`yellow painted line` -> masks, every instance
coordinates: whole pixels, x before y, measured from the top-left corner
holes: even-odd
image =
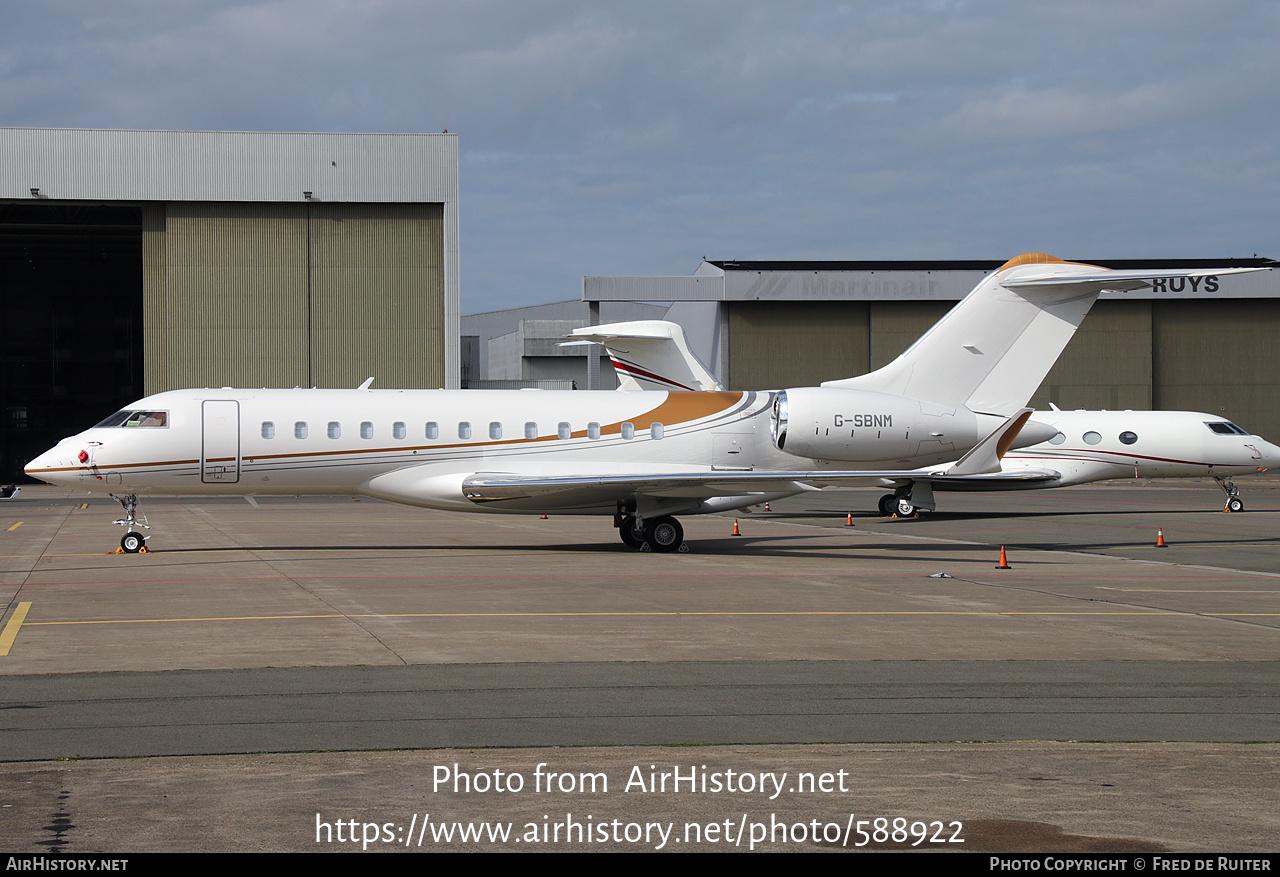
[[[1097,586],[1102,590],[1108,590],[1120,592],[1195,594],[1223,593],[1260,594],[1275,595],[1274,591],[1267,590],[1263,591],[1252,589],[1174,589],[1152,588],[1122,588],[1106,586]]]
[[[32,604],[28,602],[21,602],[17,607],[0,636],[0,656],[7,656],[11,648]]]
[[[6,529],[11,532],[15,530],[25,522],[19,521],[13,525]]]
[[[809,611],[741,612],[728,611],[612,612],[542,612],[345,614],[291,615],[135,619],[114,619],[83,621],[56,621],[34,622],[30,626],[100,625],[119,624],[236,622],[266,620],[387,619],[410,618],[522,618],[545,617],[565,618],[588,617],[713,617],[879,616],[1045,617],[1050,616],[1135,616],[1184,618],[1189,616],[1226,617],[1280,617],[1280,613],[1208,612],[1196,613],[1154,609],[1142,611],[1012,611],[1006,612],[980,611]]]

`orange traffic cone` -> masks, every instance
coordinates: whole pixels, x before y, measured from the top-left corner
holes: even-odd
[[[770,506],[768,502],[767,501],[764,505],[764,511],[766,512],[770,512]]]
[[[740,536],[739,523],[738,519],[735,519],[733,527],[732,536]]]
[[[1007,569],[1011,568],[1007,561],[1006,553],[1006,549],[1004,545],[1001,545],[999,563],[995,568],[998,569]]]
[[[854,526],[851,511],[847,515],[846,526],[850,526],[850,527]]]
[[[1162,528],[1158,528],[1157,542],[1155,547],[1160,548],[1164,548],[1168,547],[1164,539],[1163,535]]]
[[[545,514],[543,514],[540,519],[545,520],[549,519],[547,518],[549,517]]]

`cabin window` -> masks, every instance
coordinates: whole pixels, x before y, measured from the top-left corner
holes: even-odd
[[[526,422],[524,426],[524,434],[526,440],[535,440],[538,436],[538,428],[536,422]]]
[[[1120,442],[1126,445],[1130,445],[1135,444],[1138,438],[1137,434],[1131,431],[1125,431],[1120,434],[1119,437]]]
[[[652,439],[661,440],[664,434],[664,428],[662,423],[655,422],[650,425],[650,434]]]
[[[601,434],[601,428],[599,422],[589,422],[587,430],[588,438],[592,440],[596,440],[600,438]]]
[[[1095,445],[1101,441],[1101,434],[1095,431],[1088,431],[1083,436],[1083,441],[1088,444]]]
[[[635,429],[633,423],[629,422],[625,422],[621,424],[621,434],[623,439],[630,440],[634,438]]]
[[[300,421],[295,423],[294,428],[294,434],[296,439],[306,439],[308,435],[308,423]]]
[[[405,439],[407,435],[407,428],[405,422],[395,422],[393,425],[393,437],[396,439]]]
[[[571,438],[572,432],[570,424],[567,422],[560,422],[558,425],[557,434],[560,439],[567,439]]]
[[[372,422],[365,421],[360,423],[360,437],[363,439],[372,439],[374,431]]]
[[[327,424],[327,434],[330,439],[339,439],[341,436],[341,426],[339,422],[334,421]]]
[[[264,421],[261,425],[261,435],[263,439],[273,439],[275,436],[275,423],[268,421]]]
[[[490,440],[498,440],[502,438],[502,426],[500,422],[490,422],[488,432]]]
[[[1065,433],[1059,432],[1047,441],[1054,445],[1060,445],[1064,443],[1066,439]]]
[[[471,438],[471,426],[470,422],[460,422],[458,425],[458,438],[460,439],[467,440]]]
[[[439,436],[439,426],[437,422],[427,422],[426,424],[425,435],[428,440],[436,440]]]

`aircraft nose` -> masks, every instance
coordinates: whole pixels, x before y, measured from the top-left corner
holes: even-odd
[[[54,470],[71,466],[71,460],[62,460],[59,451],[60,446],[55,446],[34,458],[24,466],[24,473],[32,478],[50,483],[56,483],[56,475]]]
[[[1254,445],[1261,456],[1261,460],[1257,461],[1259,469],[1268,469],[1280,467],[1280,446],[1279,446],[1258,438]]]

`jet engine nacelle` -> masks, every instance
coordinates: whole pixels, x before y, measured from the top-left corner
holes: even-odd
[[[906,397],[861,390],[816,387],[789,389],[776,393],[771,420],[771,436],[776,447],[788,454],[816,459],[857,462],[904,460],[921,457],[954,459],[982,439],[981,427],[993,428],[998,418],[979,417],[969,410]]]

